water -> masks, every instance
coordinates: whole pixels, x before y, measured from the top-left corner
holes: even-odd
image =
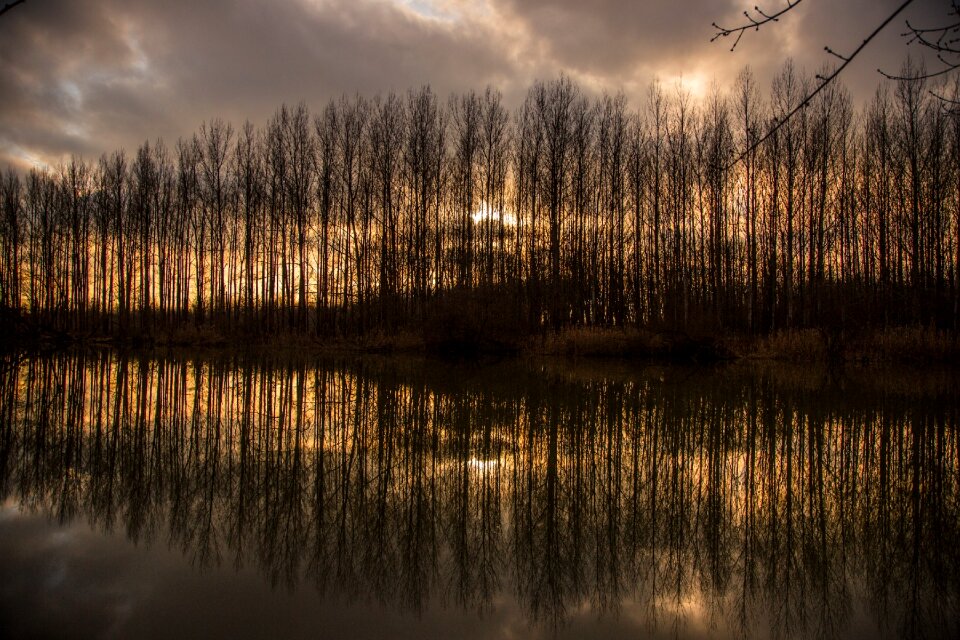
[[[778,366],[739,365],[708,369],[552,362],[507,362],[473,366],[405,359],[311,362],[221,357],[130,357],[107,351],[4,360],[0,372],[0,624],[4,637],[411,637],[520,638],[960,637],[960,459],[958,378],[951,372],[822,371]]]

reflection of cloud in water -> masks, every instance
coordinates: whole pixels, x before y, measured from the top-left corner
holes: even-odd
[[[244,638],[393,638],[440,637],[489,638],[485,625],[513,632],[501,637],[531,637],[521,612],[509,603],[483,616],[435,607],[418,617],[363,599],[350,602],[342,598],[322,599],[311,588],[293,591],[271,588],[252,567],[233,568],[229,563],[199,571],[176,549],[162,544],[134,545],[122,533],[105,534],[79,522],[65,526],[69,533],[67,544],[49,544],[60,528],[46,517],[4,510],[0,522],[0,623],[4,637],[153,638],[221,637]],[[64,568],[63,579],[52,585],[47,578],[51,564]]]

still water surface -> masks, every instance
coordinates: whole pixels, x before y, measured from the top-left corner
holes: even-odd
[[[842,374],[759,365],[701,369],[509,362],[475,366],[397,359],[312,363],[219,357],[162,358],[106,352],[12,359],[0,363],[0,628],[4,637],[140,637],[789,638],[960,637],[960,459],[958,379],[954,373],[857,371]]]

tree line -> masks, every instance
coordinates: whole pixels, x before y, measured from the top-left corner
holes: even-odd
[[[813,80],[788,61],[773,80],[766,100],[748,68],[727,92],[715,89],[699,102],[681,87],[652,83],[643,104],[634,110],[623,94],[591,96],[567,77],[533,83],[520,107],[511,113],[494,88],[439,98],[428,86],[401,94],[341,97],[312,115],[305,105],[281,106],[263,128],[211,120],[174,145],[146,142],[132,155],[118,150],[92,163],[75,157],[55,169],[33,169],[23,177],[9,170],[0,182],[0,305],[4,317],[69,332],[148,333],[195,325],[238,334],[359,334],[423,326],[442,309],[530,331],[577,326],[635,326],[763,332],[794,328],[921,324],[957,329],[960,292],[960,114],[932,96],[922,67],[907,61],[898,82],[881,84],[870,102],[857,111],[846,88],[832,84],[757,147],[751,144],[803,100]]]

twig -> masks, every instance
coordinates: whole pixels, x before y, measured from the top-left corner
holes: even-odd
[[[960,96],[958,96],[951,98],[929,89],[930,94],[940,101],[942,109],[947,113],[954,114],[960,112]]]
[[[916,28],[907,20],[906,25],[908,30],[900,35],[907,39],[906,45],[916,43],[925,48],[935,52],[937,60],[944,65],[943,69],[909,77],[888,73],[878,69],[878,73],[891,80],[927,79],[947,74],[960,68],[960,21],[940,27]],[[954,0],[951,4],[953,10],[947,14],[960,17],[960,4]],[[953,56],[958,58],[954,60],[948,59],[944,56]]]
[[[750,30],[758,31],[761,26],[770,22],[777,22],[781,16],[797,6],[803,0],[788,1],[787,7],[773,14],[767,14],[756,5],[753,10],[760,16],[760,20],[752,16],[748,11],[742,12],[749,22],[746,24],[733,28],[728,28],[722,27],[715,22],[711,24],[718,32],[710,39],[711,43],[721,37],[726,37],[736,34],[736,38],[730,50],[734,51],[745,31]]]

